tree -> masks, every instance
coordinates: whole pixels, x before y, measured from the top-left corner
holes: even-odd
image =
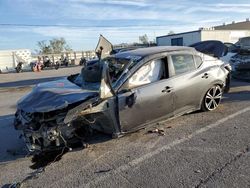
[[[60,53],[64,51],[70,51],[72,50],[69,46],[64,38],[55,38],[51,40],[50,40],[48,44],[47,41],[43,40],[44,41],[39,41],[37,44],[39,48],[38,52],[43,54],[56,53]]]
[[[47,54],[52,52],[50,45],[49,46],[45,40],[42,41],[39,41],[37,44],[37,45],[39,48],[39,50],[36,50],[40,53],[42,53]]]
[[[139,41],[143,44],[148,44],[149,43],[148,38],[149,37],[145,34],[141,36],[139,36]]]
[[[55,39],[57,38],[50,40],[50,46],[52,50],[53,53],[60,53],[64,51],[69,51],[71,50],[69,46],[68,44],[67,46],[66,40],[63,38]]]

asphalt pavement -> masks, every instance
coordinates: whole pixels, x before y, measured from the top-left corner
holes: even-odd
[[[22,182],[22,187],[221,187],[250,187],[250,84],[246,82],[233,81],[230,93],[224,95],[222,102],[217,110],[210,112],[197,112],[154,124],[147,128],[118,139],[112,139],[107,135],[97,135],[87,148],[74,150],[65,154],[60,158],[52,159],[45,168],[39,168],[39,164],[30,156],[26,156],[25,148],[22,140],[18,138],[18,133],[13,129],[12,124],[16,101],[23,95],[31,90],[33,83],[25,80],[33,80],[46,79],[49,74],[49,79],[56,79],[64,75],[79,72],[80,68],[69,68],[56,71],[36,73],[42,75],[35,78],[29,75],[20,76],[23,86],[15,87],[15,78],[11,76],[0,82],[1,86],[0,91],[0,155],[0,186],[7,187],[14,183]],[[157,133],[147,133],[152,130],[156,128],[164,130],[165,136]],[[9,88],[7,83],[11,83]]]

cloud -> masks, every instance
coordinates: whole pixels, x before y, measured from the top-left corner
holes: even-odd
[[[156,36],[168,34],[167,33],[171,30],[178,32],[193,30],[198,28],[198,25],[188,26],[184,26],[180,29],[178,25],[170,27],[164,26],[145,26],[123,27],[114,27],[110,28],[104,27],[96,27],[82,28],[52,27],[41,27],[33,28],[31,32],[38,34],[46,38],[63,37],[70,41],[76,41],[80,40],[83,41],[88,40],[92,40],[95,44],[100,34],[104,35],[114,43],[131,42],[137,42],[140,35],[147,34],[150,40],[154,40]]]
[[[250,4],[232,4],[218,3],[219,4],[215,4],[215,6],[220,7],[240,7],[245,8],[250,7]]]
[[[183,8],[180,4],[176,3],[167,3],[160,1],[156,1],[156,2],[140,0],[135,1],[129,0],[122,1],[114,0],[85,0],[55,1],[47,0],[46,2],[26,0],[22,1],[20,0],[16,3],[10,4],[14,10],[29,17],[35,18],[46,19],[50,19],[59,20],[64,19],[64,21],[77,20],[91,20],[96,21],[100,20],[104,21],[115,20],[152,20],[156,19],[169,20],[167,19],[173,20],[173,18],[178,17],[178,14],[172,12],[178,9]]]
[[[43,25],[51,25],[51,27],[0,27],[0,35],[8,35],[8,32],[17,34],[16,36],[30,35],[35,36],[35,40],[42,39],[48,39],[56,37],[65,37],[72,45],[74,49],[74,43],[78,45],[84,41],[85,48],[92,48],[101,33],[114,43],[129,42],[137,41],[139,35],[147,34],[152,41],[156,36],[165,35],[171,30],[175,32],[182,32],[196,30],[201,27],[208,27],[221,24],[224,22],[229,22],[244,19],[249,16],[250,3],[240,3],[243,1],[237,1],[237,3],[218,3],[214,0],[201,3],[202,1],[181,0],[177,1],[167,0],[126,0],[122,1],[118,0],[62,0],[58,1],[52,0],[35,1],[31,0],[15,0],[8,3],[9,9],[0,8],[3,15],[11,15],[7,18],[13,18],[16,23]]]
[[[15,29],[11,28],[5,28],[4,30],[0,29],[0,33],[12,33],[12,35],[18,37],[19,35],[21,39],[25,35],[29,34],[29,42],[36,44],[40,40],[48,40],[59,37],[64,37],[69,44],[75,49],[86,49],[84,50],[94,49],[100,34],[104,35],[106,37],[114,44],[122,43],[126,43],[139,42],[139,35],[147,34],[150,40],[154,40],[156,36],[164,35],[168,33],[170,30],[174,30],[176,32],[180,32],[186,30],[196,29],[199,25],[189,26],[184,26],[180,28],[178,25],[170,27],[166,26],[144,26],[122,27],[89,27],[85,28],[63,27],[24,27]]]
[[[128,0],[123,1],[115,0],[70,0],[70,2],[75,3],[73,2],[82,3],[99,4],[114,5],[127,6],[131,6],[144,7],[152,5],[147,2],[143,0],[132,0],[134,1]]]
[[[194,6],[190,7],[184,12],[188,14],[201,12],[206,13],[212,12],[215,13],[227,13],[227,12],[232,14],[237,13],[249,13],[250,5],[250,4],[224,4],[218,3],[220,4],[209,4],[205,6],[201,4]]]
[[[198,22],[209,17],[211,20],[219,17],[215,14],[226,13],[237,14],[245,17],[245,15],[249,14],[249,10],[250,4],[246,3],[212,3],[215,1],[211,1],[208,3],[200,3],[196,1],[186,0],[175,1],[165,0],[167,1],[157,0],[152,1],[146,0],[126,0],[122,1],[116,0],[69,0],[67,1],[63,0],[57,1],[49,0],[43,1],[19,0],[18,3],[14,3],[13,8],[29,17],[35,18],[38,20],[57,22],[72,23],[81,23],[81,21],[88,21],[89,25],[93,26],[99,24],[99,25],[112,24],[109,22],[116,20],[120,20],[129,22],[136,19],[139,25],[141,21],[147,21],[166,22],[173,21],[185,23]]]
[[[16,40],[14,38],[4,37],[5,36],[0,36],[1,45],[2,44],[10,42],[14,42]]]
[[[16,3],[9,4],[15,10],[19,11],[24,14],[43,19],[45,18],[50,19],[63,19],[68,20],[72,19],[79,20],[126,20],[131,20],[135,19],[140,20],[165,20],[163,21],[173,20],[188,19],[197,17],[197,13],[212,16],[211,13],[222,13],[226,12],[235,13],[249,13],[250,3],[212,3],[215,1],[211,1],[206,3],[201,3],[196,1],[186,0],[173,1],[167,0],[164,1],[160,0],[148,1],[150,0],[126,0],[122,1],[118,0],[62,0],[58,1],[50,0],[39,1],[27,0],[16,0]]]

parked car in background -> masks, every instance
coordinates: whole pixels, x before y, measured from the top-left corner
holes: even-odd
[[[240,49],[243,50],[250,52],[250,37],[242,37],[244,38],[240,38],[238,42],[236,43],[237,47],[238,45]]]
[[[130,132],[140,129],[152,123],[168,118],[178,116],[198,110],[207,111],[215,110],[219,106],[230,70],[229,69],[230,65],[224,63],[217,58],[201,53],[190,47],[150,47],[119,53],[105,58],[95,63],[100,68],[92,69],[94,74],[99,75],[99,79],[93,80],[87,78],[82,73],[59,80],[46,83],[39,84],[27,95],[20,100],[17,105],[17,111],[15,115],[15,128],[22,131],[28,147],[32,151],[47,151],[62,147],[70,147],[71,144],[81,141],[88,137],[96,130],[118,137]]]

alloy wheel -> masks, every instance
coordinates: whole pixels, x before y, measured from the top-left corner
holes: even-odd
[[[205,97],[205,105],[207,109],[207,110],[211,111],[216,109],[218,106],[221,100],[222,94],[222,90],[220,86],[216,85],[209,89]]]

